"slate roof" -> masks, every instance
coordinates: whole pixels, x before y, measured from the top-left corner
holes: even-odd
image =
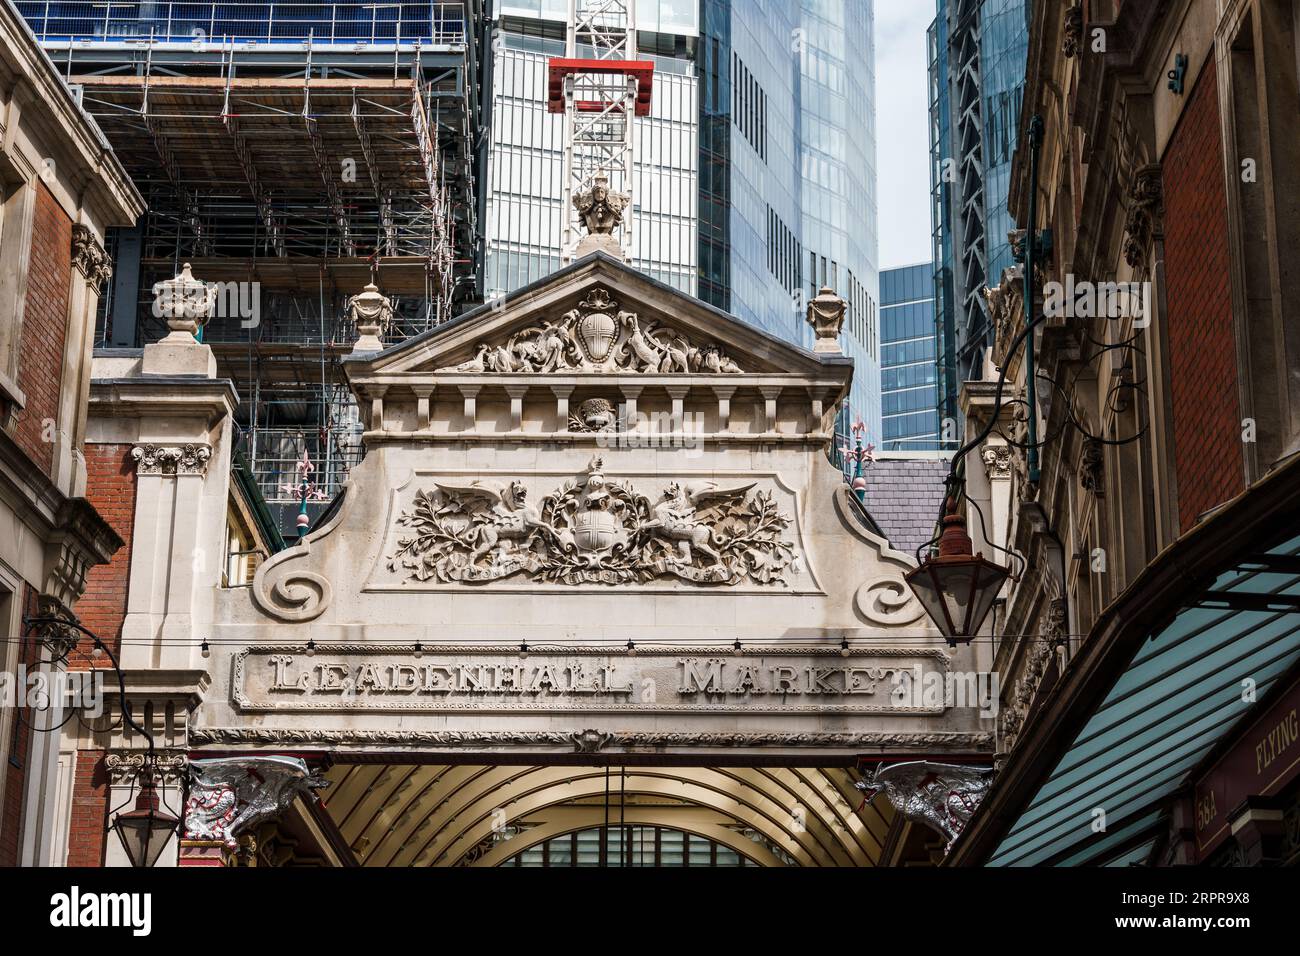
[[[949,471],[949,462],[938,457],[920,458],[904,458],[882,457],[873,462],[866,470],[867,488],[865,504],[867,510],[885,534],[894,549],[913,555],[917,548],[933,537],[944,493],[944,480]]]

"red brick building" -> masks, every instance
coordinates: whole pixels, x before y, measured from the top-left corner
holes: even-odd
[[[93,335],[99,294],[110,272],[102,241],[105,227],[132,224],[143,211],[143,202],[93,121],[84,114],[11,5],[0,4],[0,300],[0,634],[0,667],[11,690],[26,686],[19,676],[86,664],[83,657],[58,643],[70,633],[58,628],[29,633],[24,616],[73,616],[92,569],[110,560],[123,544],[120,526],[96,508],[103,501],[90,479],[85,444]],[[62,863],[61,836],[52,824],[56,809],[53,767],[58,758],[58,734],[45,731],[51,712],[28,709],[17,695],[0,707],[0,865]]]
[[[999,428],[966,460],[970,498],[995,516],[985,549],[1005,546],[1020,554],[988,659],[1002,685],[997,782],[948,860],[964,864],[1055,865],[1300,862],[1300,760],[1281,760],[1257,778],[1237,752],[1283,725],[1300,679],[1300,298],[1297,157],[1300,153],[1299,4],[1275,0],[1056,0],[1033,5],[1025,95],[1011,189],[1012,216],[1040,236],[1033,277],[1018,265],[988,297],[998,342],[983,381],[966,383],[971,433],[997,415]],[[1103,315],[1060,290],[1116,290],[1119,307]],[[1034,429],[1028,428],[1026,347],[1016,339],[1029,326],[1036,363]],[[994,389],[1002,369],[1020,404],[995,408]],[[1041,469],[1034,475],[1025,448],[1036,435]]]

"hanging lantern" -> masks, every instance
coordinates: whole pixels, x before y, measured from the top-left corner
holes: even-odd
[[[116,832],[132,866],[138,868],[146,868],[154,866],[178,826],[178,818],[162,810],[151,772],[146,768],[142,774],[142,785],[133,810],[117,814],[111,828]]]
[[[929,557],[904,577],[907,583],[950,646],[970,642],[981,626],[1009,573],[1005,568],[972,553],[972,542],[966,531],[965,517],[958,513],[955,499],[949,497],[937,556]]]

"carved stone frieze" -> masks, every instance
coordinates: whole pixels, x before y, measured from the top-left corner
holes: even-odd
[[[605,288],[597,286],[574,308],[555,321],[547,320],[511,335],[504,344],[480,343],[475,359],[438,371],[451,372],[529,373],[570,372],[615,372],[735,374],[743,370],[715,344],[697,345],[683,335],[654,322],[643,325],[636,313],[620,310]]]
[[[204,475],[211,456],[211,447],[206,444],[189,443],[182,445],[158,445],[146,443],[134,446],[131,454],[137,465],[137,473],[141,475]]]
[[[1056,597],[1049,604],[1046,619],[1037,639],[1030,638],[1025,654],[1025,661],[1011,692],[999,714],[999,728],[1002,739],[1001,749],[1006,752],[1014,747],[1056,651],[1068,638],[1068,625],[1065,600]]]
[[[195,744],[346,745],[472,746],[516,745],[574,747],[574,736],[586,731],[458,731],[339,728],[208,727],[190,731],[190,741]],[[961,751],[986,748],[992,744],[992,734],[952,732],[735,732],[612,732],[603,747],[754,747],[765,746],[848,747],[933,747]]]
[[[779,509],[772,493],[754,490],[755,482],[727,487],[711,480],[667,483],[656,501],[624,481],[605,477],[599,456],[583,473],[533,504],[522,481],[503,482],[481,479],[463,485],[436,481],[433,489],[418,490],[410,508],[402,512],[397,523],[412,532],[399,538],[388,560],[388,569],[416,581],[483,583],[521,574],[536,582],[571,584],[595,583],[615,585],[671,577],[698,584],[733,585],[745,580],[762,585],[779,585],[797,557],[795,546],[785,537],[790,518]]]

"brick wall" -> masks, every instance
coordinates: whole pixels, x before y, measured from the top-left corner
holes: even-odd
[[[1215,65],[1211,57],[1198,79],[1162,161],[1165,212],[1166,274],[1170,350],[1170,382],[1173,411],[1173,441],[1181,528],[1186,531],[1200,514],[1238,494],[1244,488],[1242,425],[1238,395],[1238,369],[1231,302],[1226,201]]]
[[[26,395],[26,407],[18,414],[14,436],[19,447],[49,474],[52,470],[54,446],[47,431],[50,422],[57,420],[67,326],[71,272],[71,221],[43,183],[38,183],[33,223],[28,279],[19,351],[18,385]]]
[[[109,795],[109,781],[104,761],[104,751],[83,750],[78,752],[75,769],[67,848],[67,866],[99,867],[103,865]]]
[[[107,563],[90,568],[86,590],[74,609],[83,624],[99,636],[115,655],[119,654],[121,630],[126,613],[137,480],[130,444],[86,444],[85,451],[87,470],[87,499],[122,538],[125,544]],[[78,752],[74,778],[68,848],[68,866],[101,866],[103,861],[105,830],[110,795],[102,750],[83,750]],[[89,667],[90,642],[83,642],[80,654],[70,655],[69,667]],[[115,688],[110,675],[105,691],[112,692]],[[102,657],[98,666],[109,667],[108,657]]]
[[[130,568],[137,477],[130,444],[88,444],[84,448],[87,471],[87,500],[124,541],[124,546],[115,553],[108,563],[94,566],[88,571],[86,591],[76,605],[75,610],[82,623],[101,638],[116,654],[119,647],[121,628],[125,617]]]

